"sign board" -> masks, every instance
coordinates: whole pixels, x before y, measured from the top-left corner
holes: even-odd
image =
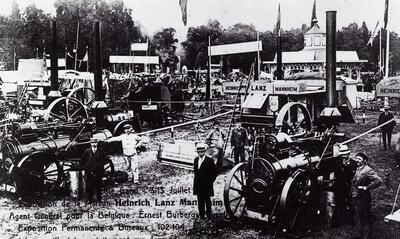
[[[127,56],[111,55],[109,58],[110,63],[125,64],[133,63],[134,64],[159,64],[159,57],[157,56]]]
[[[379,84],[377,85],[376,86],[376,93],[378,97],[399,97],[400,95],[400,86],[396,85],[383,85]]]
[[[208,51],[209,55],[214,56],[220,55],[237,54],[242,53],[253,52],[262,51],[262,41],[252,41],[254,42],[249,42],[230,44],[219,45],[208,47]]]
[[[306,85],[303,83],[290,83],[284,82],[286,83],[275,83],[274,86],[273,91],[274,89],[274,94],[290,94],[302,92],[306,91]]]
[[[157,110],[157,105],[142,105],[142,110]]]
[[[147,42],[145,43],[132,43],[131,46],[131,51],[147,51],[148,49],[148,44]]]

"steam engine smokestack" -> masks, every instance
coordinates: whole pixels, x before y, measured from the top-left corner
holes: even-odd
[[[95,114],[96,118],[96,125],[97,129],[105,129],[105,122],[104,115],[107,109],[106,103],[104,102],[105,96],[103,93],[102,81],[102,77],[101,54],[101,50],[100,27],[100,23],[96,21],[94,25],[94,61],[95,65],[94,76],[95,98],[92,108]]]
[[[282,62],[282,41],[280,31],[278,28],[278,35],[276,39],[277,41],[277,67],[276,72],[277,80],[283,80]]]
[[[58,90],[58,66],[57,45],[57,35],[56,22],[54,19],[51,24],[51,53],[50,57],[51,71],[51,79],[50,77],[51,83],[50,91],[48,95],[52,99],[56,98],[61,97],[61,93]]]
[[[336,90],[336,11],[326,11],[326,29],[327,33],[326,44],[326,105],[329,107],[333,107],[337,106],[338,102]]]
[[[341,119],[341,114],[338,108],[338,102],[336,88],[336,11],[326,11],[326,29],[327,33],[326,42],[326,106],[321,113],[321,121],[331,124],[337,124]]]

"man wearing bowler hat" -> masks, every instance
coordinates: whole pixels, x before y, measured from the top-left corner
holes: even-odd
[[[98,146],[99,139],[95,138],[91,138],[90,147],[85,150],[81,158],[80,165],[84,168],[85,172],[86,184],[86,191],[88,200],[88,204],[93,202],[93,192],[96,191],[97,201],[101,202],[102,184],[102,179],[104,175],[105,171],[104,169],[104,165],[107,161],[107,157],[103,149]]]
[[[204,154],[207,148],[207,145],[203,143],[199,143],[196,145],[196,149],[198,156],[194,160],[194,175],[193,190],[193,194],[198,196],[197,197],[199,214],[201,219],[205,219],[205,214],[210,221],[211,218],[211,198],[214,194],[213,189],[213,184],[216,178],[217,174],[214,162],[212,158]]]
[[[135,132],[131,124],[126,124],[125,126],[124,124],[124,129],[125,133],[119,136],[108,139],[107,141],[121,141],[122,145],[123,151],[124,156],[128,162],[128,165],[130,165],[128,169],[130,180],[132,180],[133,178],[134,183],[139,183],[139,172],[137,152],[137,148],[141,146],[142,146],[142,144],[141,137],[134,133]]]

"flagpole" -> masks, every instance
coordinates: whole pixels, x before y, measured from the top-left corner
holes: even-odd
[[[88,46],[86,46],[87,61],[86,72],[89,72],[89,55]]]
[[[385,77],[387,78],[389,75],[389,46],[390,32],[388,28],[385,30],[387,31],[386,44],[386,60],[385,64],[386,62],[385,71]]]
[[[379,45],[379,73],[381,73],[382,67],[382,28],[380,28],[380,32]]]
[[[256,79],[259,79],[261,67],[259,66],[261,66],[260,59],[260,55],[259,40],[259,31],[257,31],[257,69],[258,75]]]
[[[77,27],[76,38],[75,53],[75,64],[74,69],[76,72],[77,68],[77,60],[78,48],[79,32],[79,23],[78,21]]]
[[[65,70],[67,70],[67,47],[65,47]]]

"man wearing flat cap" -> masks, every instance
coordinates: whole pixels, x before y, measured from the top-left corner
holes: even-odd
[[[396,123],[393,119],[393,121],[381,127],[382,136],[384,149],[386,150],[388,147],[390,150],[391,144],[391,138],[393,130],[396,124]],[[393,114],[390,112],[389,111],[389,107],[387,106],[384,107],[384,112],[382,112],[379,116],[378,121],[378,125],[380,125],[394,118]]]
[[[96,138],[92,138],[90,143],[90,147],[85,150],[81,158],[80,165],[85,171],[86,187],[86,191],[87,195],[88,203],[93,203],[93,192],[96,191],[97,201],[101,202],[102,186],[102,179],[104,175],[105,171],[104,169],[104,165],[107,161],[107,157],[105,153],[102,148],[98,144],[99,140]]]
[[[198,156],[194,160],[194,175],[193,190],[193,194],[198,196],[197,197],[199,214],[201,219],[205,219],[205,215],[209,219],[211,219],[211,198],[214,194],[213,189],[213,184],[216,178],[217,174],[215,166],[213,159],[205,154],[206,148],[207,150],[207,145],[203,143],[199,143],[196,145],[196,149]]]
[[[125,133],[119,136],[111,138],[107,140],[108,142],[115,141],[121,141],[122,145],[123,151],[124,156],[127,161],[129,166],[128,170],[129,174],[129,179],[132,180],[133,178],[134,183],[139,183],[139,172],[137,152],[137,148],[141,146],[142,146],[142,144],[141,137],[134,133],[134,130],[132,126],[133,125],[127,124],[125,126],[124,124],[124,129]]]
[[[358,230],[355,230],[355,233],[358,233],[357,238],[370,238],[371,228],[371,222],[372,212],[371,214],[372,200],[370,190],[379,187],[381,183],[381,179],[373,169],[367,165],[368,157],[366,154],[359,152],[353,160],[357,163],[357,168],[353,178],[352,183],[351,194],[354,207],[355,215],[355,219],[356,225]]]

